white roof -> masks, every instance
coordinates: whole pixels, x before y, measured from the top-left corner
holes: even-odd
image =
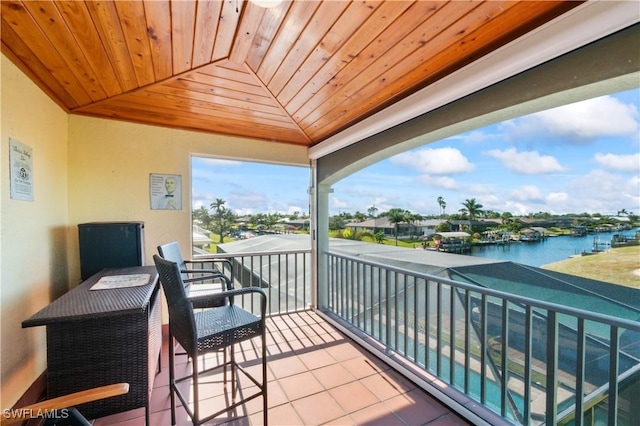
[[[468,233],[464,232],[439,232],[434,235],[439,235],[443,237],[468,237],[472,236]]]

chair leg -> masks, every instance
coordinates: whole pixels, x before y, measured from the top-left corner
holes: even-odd
[[[263,327],[262,334],[262,374],[263,378],[262,383],[263,389],[263,420],[264,426],[268,426],[268,405],[267,386],[267,382],[266,343],[266,327]]]
[[[227,360],[227,348],[224,348],[222,349],[223,353],[223,382],[226,388],[227,378],[227,366],[226,368]]]
[[[236,395],[236,376],[235,371],[236,367],[235,360],[235,349],[233,344],[231,344],[230,349],[231,353],[230,358],[231,356],[231,361],[230,365],[231,369],[231,379],[232,385],[231,389],[232,395],[232,401],[236,402],[235,401]]]
[[[193,425],[196,426],[199,424],[199,395],[198,372],[198,359],[197,355],[193,358],[192,367],[193,392],[193,403],[194,407],[193,412]]]
[[[174,392],[175,382],[174,349],[174,340],[170,330],[169,331],[169,374],[170,378],[169,385],[170,392],[171,414],[171,424],[174,425],[176,424],[175,406],[175,396]]]

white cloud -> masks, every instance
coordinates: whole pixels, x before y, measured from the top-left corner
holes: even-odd
[[[474,170],[474,166],[458,149],[447,147],[434,149],[429,148],[411,151],[396,155],[390,159],[394,165],[409,167],[427,175],[440,174],[454,174],[470,172]]]
[[[521,201],[530,201],[539,202],[543,201],[545,197],[542,192],[537,186],[533,185],[524,185],[514,190],[510,193],[510,197],[516,200]]]
[[[303,207],[293,205],[289,205],[287,208],[286,213],[288,215],[292,215],[296,213],[297,212],[301,214],[306,214],[308,213],[307,208],[301,208]]]
[[[571,198],[572,204],[567,206],[564,211],[580,212],[586,212],[614,213],[623,208],[629,211],[637,212],[640,205],[640,201],[639,188],[636,182],[634,185],[634,179],[622,179],[620,176],[612,174],[602,170],[595,170],[587,174],[574,179],[567,184],[567,192],[571,194]]]
[[[500,127],[506,134],[507,139],[515,141],[534,136],[543,136],[561,138],[565,141],[583,142],[605,137],[618,136],[628,136],[637,138],[640,128],[639,115],[637,106],[632,104],[626,104],[612,96],[603,96],[555,108],[504,122]],[[537,141],[543,138],[538,137]]]
[[[598,164],[606,169],[627,172],[636,172],[640,171],[640,153],[625,155],[623,155],[596,153],[594,157]]]
[[[559,136],[576,136],[581,139],[590,139],[608,136],[623,136],[632,135],[638,132],[638,109],[633,105],[625,104],[611,96],[603,96],[559,107],[532,115],[531,118],[540,120],[545,127],[552,133]]]
[[[454,189],[458,188],[458,184],[453,178],[446,176],[437,176],[423,175],[417,178],[419,183],[435,187],[447,189]]]
[[[507,201],[505,205],[505,209],[504,210],[509,212],[517,216],[520,215],[525,215],[531,212],[529,208],[526,204],[509,201]]]
[[[569,196],[570,195],[565,192],[552,192],[547,195],[546,200],[547,203],[552,205],[555,203],[565,203],[568,199],[569,201]]]
[[[198,161],[208,166],[215,167],[235,167],[242,166],[245,162],[234,160],[227,160],[215,158],[198,157]]]
[[[463,143],[468,144],[476,144],[484,142],[488,140],[491,140],[495,138],[495,136],[489,134],[484,131],[478,130],[474,130],[476,131],[471,131],[466,133],[459,138]]]
[[[517,152],[515,148],[511,148],[504,150],[495,149],[484,152],[488,155],[497,159],[508,169],[516,173],[530,175],[554,173],[564,171],[564,169],[554,157],[546,155],[541,155],[535,151],[529,151]]]
[[[252,209],[263,212],[267,210],[268,202],[268,196],[264,193],[245,191],[239,192],[232,192],[228,194],[228,199],[225,207],[232,209],[234,212],[243,211],[248,209]]]
[[[341,200],[335,197],[336,196],[331,196],[330,199],[330,204],[331,208],[336,209],[344,209],[348,207],[349,207],[349,203],[346,201]]]

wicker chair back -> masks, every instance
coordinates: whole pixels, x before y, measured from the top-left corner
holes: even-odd
[[[165,259],[176,263],[180,271],[182,271],[181,274],[183,281],[189,278],[188,274],[185,272],[187,269],[186,263],[182,255],[180,248],[179,243],[175,241],[158,246],[158,251],[161,257]]]
[[[184,284],[181,275],[180,270],[177,263],[162,258],[154,254],[154,260],[165,295],[167,302],[169,314],[169,325],[172,334],[180,344],[187,352],[191,352],[191,348],[194,348],[197,337],[196,327],[192,304],[187,297]],[[192,356],[196,354],[190,353]]]

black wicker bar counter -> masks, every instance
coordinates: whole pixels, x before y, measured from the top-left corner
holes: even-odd
[[[86,418],[92,419],[145,406],[147,425],[149,421],[149,403],[161,347],[161,314],[158,275],[154,265],[122,268],[105,269],[92,276],[23,322],[22,327],[46,326],[47,344],[47,397],[51,398],[86,389],[121,382],[128,382],[131,388],[127,394],[87,404],[77,407]],[[148,277],[146,284],[124,287],[90,290],[103,277],[115,280],[133,275],[146,281],[146,273]]]

